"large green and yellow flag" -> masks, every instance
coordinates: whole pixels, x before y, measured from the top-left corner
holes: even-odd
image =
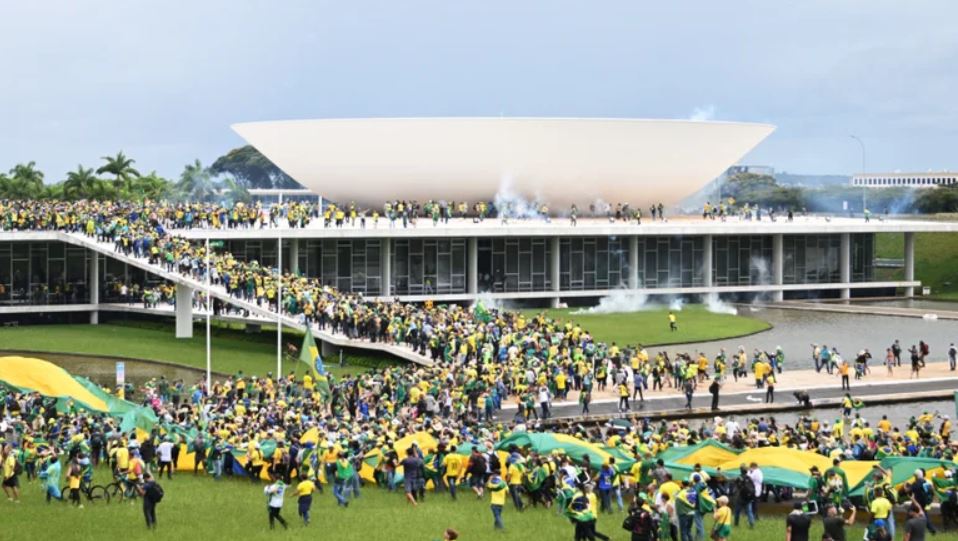
[[[321,355],[311,331],[308,327],[300,351],[299,360],[309,366],[312,372],[316,387],[320,393],[324,400],[329,399],[330,391],[329,379],[324,366]]]

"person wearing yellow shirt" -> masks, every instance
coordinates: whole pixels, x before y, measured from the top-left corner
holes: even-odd
[[[495,529],[504,529],[502,518],[502,513],[508,489],[506,482],[501,477],[498,472],[493,472],[486,486],[489,491],[490,497],[490,506],[493,516]]]
[[[115,463],[115,470],[118,472],[124,472],[128,469],[130,456],[129,451],[124,445],[118,445],[113,450],[111,454]]]
[[[19,502],[20,489],[19,488],[19,479],[17,473],[17,464],[16,453],[10,443],[3,446],[3,451],[0,460],[2,460],[2,484],[4,492],[9,500]]]
[[[728,496],[722,495],[716,501],[716,508],[713,514],[714,524],[711,539],[718,541],[725,541],[731,536],[733,515],[729,504],[729,500]]]
[[[80,487],[82,475],[82,468],[76,458],[75,458],[70,462],[67,474],[68,482],[68,486],[70,491],[69,498],[72,504],[80,508],[84,508],[80,500]]]
[[[618,386],[619,401],[618,406],[618,412],[625,412],[630,411],[629,397],[630,393],[628,386],[625,382],[621,382]]]
[[[556,375],[555,380],[557,392],[557,398],[564,399],[567,393],[567,374],[563,371],[561,371]]]
[[[451,498],[455,501],[457,496],[456,491],[457,485],[462,472],[462,464],[461,457],[456,453],[457,447],[455,445],[451,446],[448,454],[444,457],[443,461],[444,475],[450,491]]]
[[[659,492],[663,494],[667,494],[671,500],[674,500],[675,494],[682,488],[679,484],[672,480],[671,474],[667,474],[666,480],[659,488]]]
[[[522,511],[524,507],[521,494],[522,481],[525,471],[525,467],[521,458],[511,462],[508,466],[506,474],[508,481],[508,489],[514,505],[518,511]]]
[[[765,379],[766,386],[766,390],[765,403],[774,403],[774,392],[776,381],[774,371],[769,371]]]
[[[302,518],[304,525],[308,526],[310,521],[310,512],[312,501],[312,494],[316,491],[316,486],[314,482],[308,478],[304,476],[301,481],[297,484],[296,489],[298,508],[298,515]]]

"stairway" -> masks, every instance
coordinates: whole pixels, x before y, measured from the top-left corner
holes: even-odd
[[[95,239],[79,233],[57,232],[57,240],[92,250],[144,270],[175,284],[184,286],[199,291],[206,291],[206,283],[176,272],[170,272],[160,266],[151,264],[147,258],[140,258],[115,251],[113,243],[107,242],[99,242]],[[433,366],[432,360],[425,355],[421,355],[406,346],[376,342],[350,338],[343,335],[312,327],[312,333],[316,339],[340,347],[347,347],[387,353],[396,357],[424,366]],[[232,296],[220,285],[211,285],[209,295],[226,303],[271,321],[281,321],[282,325],[305,331],[304,323],[295,318],[285,315],[281,316],[254,303]],[[261,318],[250,323],[262,323]]]

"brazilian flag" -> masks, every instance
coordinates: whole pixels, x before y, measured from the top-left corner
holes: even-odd
[[[330,393],[330,388],[329,379],[324,366],[320,353],[310,329],[308,327],[300,351],[299,360],[309,366],[312,371],[317,390],[319,391],[324,400],[328,400]]]

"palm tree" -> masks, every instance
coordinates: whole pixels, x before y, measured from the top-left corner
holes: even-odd
[[[97,169],[96,174],[109,174],[114,176],[114,186],[118,192],[124,189],[128,192],[132,189],[132,178],[140,176],[140,173],[131,166],[136,161],[127,157],[121,151],[115,156],[105,156],[101,158],[107,162],[106,164]]]
[[[5,183],[4,191],[7,198],[14,199],[28,199],[37,198],[41,193],[44,187],[43,182],[44,175],[41,171],[37,169],[34,160],[24,164],[18,164],[10,170],[10,176]]]
[[[217,191],[210,172],[207,168],[203,167],[199,159],[197,159],[191,164],[187,164],[184,169],[176,186],[176,190],[182,197],[192,200],[207,200],[213,197]]]
[[[85,168],[81,165],[78,165],[76,171],[68,172],[65,180],[63,184],[63,192],[65,197],[69,199],[77,199],[90,198],[94,191],[98,180],[92,168]]]

